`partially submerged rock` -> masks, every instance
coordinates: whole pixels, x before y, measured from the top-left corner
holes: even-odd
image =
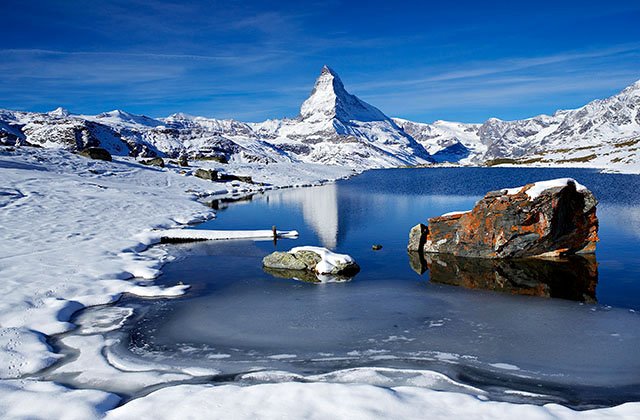
[[[419,224],[411,230],[408,250],[429,253],[440,253],[466,257],[493,258],[554,257],[565,255],[595,252],[598,228],[598,220],[596,214],[596,200],[590,191],[569,177],[530,184],[520,187],[489,192],[469,212],[454,212],[429,219],[429,227]]]
[[[334,253],[325,248],[308,246],[306,247],[296,247],[287,252],[281,252],[277,251],[268,255],[263,258],[263,266],[265,271],[277,277],[289,278],[293,278],[304,281],[319,282],[340,281],[344,281],[349,279],[359,272],[360,268],[354,260],[348,255]]]
[[[112,157],[110,153],[106,149],[98,147],[89,147],[77,153],[80,154],[79,155],[93,159],[98,160],[108,161],[112,161]]]

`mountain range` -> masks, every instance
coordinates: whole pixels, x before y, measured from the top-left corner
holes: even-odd
[[[153,118],[117,110],[96,115],[77,115],[60,108],[47,113],[0,110],[0,144],[62,148],[75,151],[94,146],[104,147],[115,155],[176,157],[186,155],[193,159],[213,159],[223,162],[302,162],[349,166],[358,169],[422,165],[445,162],[470,165],[518,164],[587,166],[613,169],[640,168],[640,80],[609,99],[596,100],[576,110],[560,110],[551,115],[541,115],[522,120],[506,121],[492,118],[481,124],[473,124],[439,121],[429,124],[388,117],[380,110],[348,92],[337,73],[325,65],[316,81],[310,96],[302,104],[299,116],[293,119],[277,119],[256,123],[246,123],[230,119],[217,119],[176,114],[163,118]]]

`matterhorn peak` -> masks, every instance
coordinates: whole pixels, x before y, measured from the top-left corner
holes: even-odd
[[[343,122],[347,122],[352,120],[363,121],[373,121],[388,120],[390,119],[379,110],[347,92],[340,78],[336,72],[328,66],[324,65],[316,82],[310,96],[302,105],[300,114],[302,119],[310,122],[325,121],[335,118]]]
[[[68,110],[62,107],[57,107],[57,108],[49,112],[48,111],[48,115],[56,117],[68,117],[70,114]]]

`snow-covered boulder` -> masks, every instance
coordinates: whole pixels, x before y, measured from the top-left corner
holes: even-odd
[[[430,219],[428,227],[420,225],[413,228],[410,234],[409,251],[450,254],[466,257],[495,258],[554,257],[579,253],[594,253],[598,237],[598,220],[596,214],[596,199],[588,189],[569,177],[529,184],[519,187],[489,192],[469,212],[454,212]]]
[[[360,268],[353,258],[348,255],[335,253],[325,248],[319,247],[306,246],[294,248],[287,252],[274,252],[263,258],[263,266],[266,272],[278,277],[290,278],[317,283],[318,282],[343,281],[349,279],[359,272]]]

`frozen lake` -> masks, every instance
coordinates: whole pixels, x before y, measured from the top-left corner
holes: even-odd
[[[583,409],[640,399],[640,265],[640,176],[603,174],[586,170],[556,169],[442,168],[371,171],[352,179],[320,187],[272,191],[237,203],[218,203],[218,218],[199,227],[217,229],[296,229],[301,233],[299,239],[261,242],[240,241],[170,245],[178,260],[165,266],[158,282],[173,285],[180,281],[193,286],[183,298],[168,300],[123,299],[119,305],[135,311],[122,330],[114,333],[121,342],[109,348],[110,357],[131,364],[167,365],[212,370],[212,380],[249,383],[291,380],[366,382],[387,385],[413,385],[464,391],[466,386],[486,391],[492,399],[543,403],[552,401]],[[599,201],[600,241],[595,259],[576,258],[564,263],[478,263],[442,257],[430,262],[432,270],[405,252],[410,227],[429,218],[449,211],[468,210],[487,191],[558,177],[573,177],[592,190]],[[261,269],[261,258],[270,252],[302,245],[316,245],[352,255],[363,270],[348,283],[313,284],[274,277]],[[452,380],[421,379],[420,371],[438,371]],[[381,251],[372,251],[372,244],[384,245]],[[376,368],[362,371],[352,368]]]

